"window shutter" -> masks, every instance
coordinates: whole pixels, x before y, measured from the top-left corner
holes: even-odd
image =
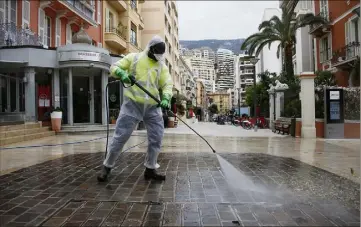
[[[349,33],[349,22],[348,20],[345,24],[345,46],[349,44],[350,40]]]
[[[45,44],[45,22],[44,24],[45,20],[45,13],[43,9],[39,8],[38,13],[38,34],[40,38],[40,42],[43,44]]]
[[[328,59],[325,60],[330,60],[332,57],[332,36],[330,32],[327,38],[328,40],[327,52],[328,50]]]
[[[0,24],[6,23],[5,22],[5,1],[0,1]]]
[[[106,26],[105,24],[106,28],[106,31],[109,31],[110,27],[109,29],[110,23],[109,9],[107,7],[106,9]]]
[[[320,62],[322,63],[324,61],[323,56],[323,50],[324,44],[323,39],[320,39],[319,42],[319,50]]]
[[[97,3],[97,20],[98,24],[101,24],[101,10],[102,12],[101,5],[101,0],[98,0]]]
[[[23,5],[22,10],[23,8],[22,15],[22,24],[23,28],[30,28],[30,2],[29,0],[25,0],[23,1],[22,2]]]
[[[61,22],[60,18],[56,18],[56,40],[55,38],[56,43],[56,47],[61,46]]]
[[[67,24],[66,27],[66,44],[72,44],[72,32],[70,24]]]

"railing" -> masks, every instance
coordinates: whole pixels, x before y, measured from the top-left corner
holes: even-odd
[[[332,64],[336,64],[336,63],[348,60],[357,56],[359,56],[360,50],[360,42],[352,42],[347,45],[341,48],[333,53],[332,62]]]
[[[329,22],[332,20],[332,16],[331,12],[329,12],[328,10],[324,10],[322,11],[315,16],[320,16],[322,17]],[[317,24],[310,25],[310,31],[312,31],[320,27],[321,27],[322,24],[319,23]]]
[[[17,27],[15,23],[3,23],[5,24],[0,24],[0,47],[9,46],[20,46],[25,45],[38,46],[42,46],[41,40],[40,37],[29,29],[24,29],[20,27]]]
[[[81,1],[77,0],[65,0],[67,1],[62,1],[72,8],[80,14],[83,15],[89,19],[93,21],[94,21],[94,16],[93,18],[94,13],[94,9],[91,9],[87,6]]]
[[[126,40],[126,37],[124,33],[125,33],[124,30],[120,30],[117,28],[109,27],[105,29],[105,32],[109,33],[113,33],[117,34],[117,35],[125,40]]]

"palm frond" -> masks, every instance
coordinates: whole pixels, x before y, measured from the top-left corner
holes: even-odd
[[[260,31],[265,28],[272,27],[271,21],[264,21],[259,25],[258,30]]]
[[[277,48],[277,54],[276,52],[277,59],[279,59],[281,50],[282,48],[282,43],[280,43]]]

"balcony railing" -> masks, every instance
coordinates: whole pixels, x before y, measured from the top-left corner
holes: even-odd
[[[335,64],[349,60],[356,57],[357,56],[359,56],[360,50],[360,42],[352,42],[336,51],[333,54],[332,60],[332,64]]]
[[[125,40],[126,40],[126,36],[124,30],[121,30],[117,28],[109,27],[105,29],[105,32],[109,33],[113,33],[117,34],[117,35]]]
[[[17,27],[15,23],[3,23],[5,24],[0,24],[0,47],[9,46],[20,46],[25,45],[38,46],[42,46],[41,40],[40,37],[29,29],[24,29],[20,27]]]
[[[315,16],[320,16],[324,18],[326,21],[331,22],[332,18],[332,13],[327,10],[324,10],[322,11]],[[318,23],[320,24],[316,24],[310,25],[310,33],[311,33],[321,27],[322,27],[322,24]]]
[[[92,21],[94,21],[94,11],[95,11],[94,7],[88,7],[90,6],[85,4],[81,1],[77,0],[67,0],[62,2],[66,3],[69,7],[70,7],[80,14],[84,16]]]

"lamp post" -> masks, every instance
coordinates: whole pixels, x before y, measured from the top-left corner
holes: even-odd
[[[260,60],[259,59],[255,57],[250,59],[251,64],[253,64],[254,78],[253,85],[254,89],[253,94],[254,110],[254,117],[256,118],[256,122],[255,125],[254,130],[257,131],[257,127],[259,127],[257,125],[258,121],[257,123],[256,112],[257,107],[256,96],[256,72],[255,67],[256,63]]]

